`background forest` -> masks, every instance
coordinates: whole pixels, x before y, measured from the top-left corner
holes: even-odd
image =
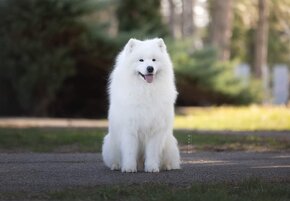
[[[179,94],[177,105],[183,106],[236,105],[267,102],[268,95],[263,88],[263,69],[267,66],[270,70],[276,63],[282,63],[290,66],[290,0],[243,0],[239,1],[229,0],[218,1],[210,0],[147,0],[141,2],[136,0],[0,0],[0,116],[42,116],[65,117],[105,117],[108,103],[106,90],[109,72],[111,71],[116,55],[131,37],[142,39],[153,37],[164,37],[174,64]],[[251,75],[249,83],[245,85],[242,80],[235,76],[234,69],[239,63],[248,63],[251,67]]]

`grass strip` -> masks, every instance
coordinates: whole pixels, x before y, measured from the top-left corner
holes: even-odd
[[[100,152],[102,144],[103,138],[106,133],[105,131],[90,129],[58,129],[36,128],[19,129],[9,128],[0,128],[0,151],[5,152],[63,152],[61,153],[70,152]],[[189,134],[188,132],[176,131],[175,135],[180,145],[181,149],[190,147],[190,149],[205,151],[271,151],[290,150],[290,142],[289,138],[267,137],[263,137],[251,135],[244,136],[242,135],[221,135],[193,134],[195,133]]]
[[[0,194],[0,199],[26,200],[39,200],[48,201],[52,200],[69,201],[81,200],[92,201],[104,200],[108,201],[112,200],[156,201],[156,200],[165,201],[180,201],[184,200],[207,201],[242,201],[246,200],[265,201],[290,200],[290,183],[267,183],[253,179],[239,183],[228,183],[206,184],[200,184],[196,183],[188,186],[175,186],[163,184],[143,184],[116,186],[117,185],[109,186],[101,186],[82,188],[75,188],[50,192],[38,193],[4,193]]]

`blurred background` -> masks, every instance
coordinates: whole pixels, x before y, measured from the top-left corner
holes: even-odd
[[[0,116],[70,117],[75,118],[101,118],[106,117],[108,107],[107,88],[108,77],[117,54],[131,37],[142,39],[154,37],[164,37],[175,67],[177,86],[179,95],[176,106],[207,106],[260,104],[265,105],[287,105],[289,90],[290,42],[290,0],[226,0],[220,1],[206,0],[43,0],[0,0]]]

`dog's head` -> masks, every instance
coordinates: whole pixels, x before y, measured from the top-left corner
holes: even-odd
[[[134,72],[139,78],[148,83],[154,82],[159,73],[163,71],[167,68],[172,68],[171,63],[169,57],[167,53],[166,46],[164,42],[161,38],[154,39],[142,41],[135,39],[130,39],[126,45],[124,50],[125,52],[125,58],[128,59],[129,64],[128,65],[129,68],[134,68]]]

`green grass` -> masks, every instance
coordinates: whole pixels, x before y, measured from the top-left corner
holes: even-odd
[[[178,141],[181,146],[181,150],[188,151],[188,149],[192,149],[202,151],[273,151],[286,150],[290,150],[290,142],[289,138],[285,139],[284,138],[264,137],[257,136],[251,135],[219,135],[211,134],[213,135],[184,133],[184,132],[179,131],[175,133],[175,135]],[[191,145],[190,147],[183,145]]]
[[[237,131],[244,130],[248,131],[259,130],[290,130],[290,107],[283,106],[279,107],[273,107],[252,106],[248,107],[211,107],[203,108],[197,107],[181,108],[177,109],[177,115],[175,119],[175,128],[186,128],[190,129],[211,130],[233,130]]]
[[[267,183],[256,180],[251,180],[240,183],[229,183],[207,184],[193,184],[189,186],[178,187],[162,184],[146,184],[126,186],[99,186],[87,188],[79,188],[55,191],[54,192],[38,193],[26,194],[28,193],[7,193],[0,195],[0,199],[27,200],[25,199],[34,200],[42,200],[47,201],[51,200],[72,201],[80,200],[93,201],[103,200],[107,201],[111,200],[142,201],[154,201],[158,200],[163,201],[179,201],[183,200],[206,201],[265,201],[285,201],[290,199],[290,183]]]
[[[105,131],[90,129],[58,129],[36,128],[24,129],[0,128],[0,152],[100,152]],[[233,135],[215,135],[195,134],[190,132],[180,131],[176,131],[175,135],[182,150],[188,150],[190,144],[190,149],[206,151],[234,151],[238,150],[257,151],[269,151],[290,150],[290,142],[289,138],[286,139],[282,138]]]
[[[36,128],[24,129],[20,129],[0,128],[0,151],[14,151],[18,152],[22,151],[43,152],[99,152],[101,148],[103,137],[105,133],[102,131],[86,129],[42,129]]]

